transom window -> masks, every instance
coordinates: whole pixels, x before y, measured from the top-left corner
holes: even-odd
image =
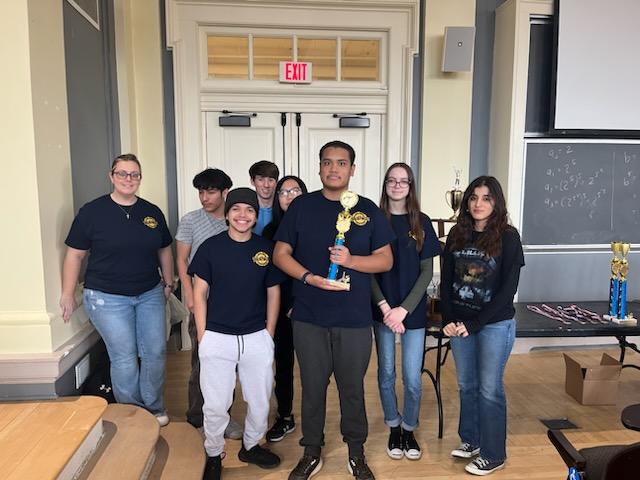
[[[312,80],[376,82],[381,81],[381,38],[351,38],[346,36],[316,37],[302,35],[280,36],[259,35],[207,34],[207,62],[209,79],[279,80],[279,61],[292,61],[309,62],[313,63]]]

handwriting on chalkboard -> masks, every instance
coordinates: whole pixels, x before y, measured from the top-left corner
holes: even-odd
[[[530,244],[558,244],[607,243],[614,239],[623,239],[637,243],[640,237],[640,144],[595,143],[582,143],[568,144],[536,142],[528,144],[525,178],[525,197],[523,221],[523,239]]]

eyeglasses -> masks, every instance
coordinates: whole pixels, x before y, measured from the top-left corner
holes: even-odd
[[[398,186],[402,188],[408,188],[411,183],[408,179],[404,179],[398,180],[391,178],[389,178],[385,180],[386,187],[387,186],[391,187]]]
[[[138,181],[140,180],[142,176],[140,172],[130,172],[130,173],[123,170],[119,170],[117,171],[113,171],[112,173],[119,178],[124,180],[128,177],[133,181]]]
[[[295,188],[287,189],[282,189],[278,191],[278,195],[282,197],[286,197],[290,196],[295,197],[301,194],[302,190],[298,187],[293,187]]]

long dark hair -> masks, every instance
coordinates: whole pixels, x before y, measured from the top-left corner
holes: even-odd
[[[263,237],[272,238],[278,228],[279,225],[285,212],[281,208],[279,200],[279,193],[285,181],[292,180],[296,182],[302,191],[302,195],[308,193],[306,185],[298,176],[288,175],[281,178],[276,184],[274,200],[272,206],[272,221],[267,225],[263,231]]]
[[[379,206],[389,221],[391,217],[391,213],[389,209],[389,198],[386,189],[386,184],[390,171],[397,167],[404,169],[407,175],[409,182],[409,193],[405,200],[410,230],[416,241],[416,250],[420,252],[424,243],[425,235],[421,220],[421,211],[415,185],[415,178],[412,170],[410,166],[402,162],[398,162],[391,165],[387,170],[383,179],[382,192]]]
[[[458,218],[457,223],[451,230],[451,251],[460,250],[466,247],[471,241],[475,223],[469,208],[469,199],[474,193],[476,188],[486,186],[494,202],[493,211],[487,222],[484,232],[475,247],[484,250],[488,256],[495,256],[500,253],[502,246],[502,234],[510,228],[506,202],[501,185],[494,176],[480,176],[471,182],[464,193]]]

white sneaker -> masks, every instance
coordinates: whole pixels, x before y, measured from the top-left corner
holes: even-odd
[[[480,448],[475,446],[470,445],[469,443],[463,442],[458,448],[451,451],[451,456],[461,458],[470,458],[479,454],[480,452]]]
[[[165,411],[154,414],[161,428],[169,424],[170,420],[168,415],[166,411]]]

